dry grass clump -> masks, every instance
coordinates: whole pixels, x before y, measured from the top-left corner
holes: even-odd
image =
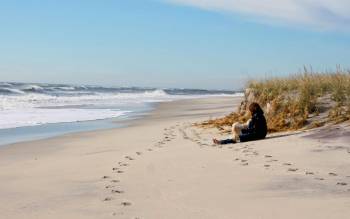
[[[310,72],[305,68],[304,73],[292,75],[288,77],[274,78],[258,81],[254,80],[247,82],[246,98],[245,102],[248,103],[253,101],[257,102],[264,108],[268,123],[269,132],[273,132],[299,129],[309,125],[309,128],[322,126],[327,122],[342,122],[350,119],[350,71],[345,71],[338,68],[336,72],[326,73],[318,73]],[[232,113],[226,117],[207,121],[201,124],[207,126],[222,127],[231,125],[234,122],[244,122],[247,118],[246,113],[241,112]]]
[[[235,122],[245,123],[247,121],[248,117],[249,116],[241,113],[233,112],[228,115],[222,118],[212,119],[204,122],[198,125],[206,127],[207,126],[218,128],[220,130],[224,130],[224,127],[230,126]]]

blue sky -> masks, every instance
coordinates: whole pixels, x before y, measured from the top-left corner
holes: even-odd
[[[242,87],[245,81],[252,78],[280,75],[298,72],[305,65],[312,66],[314,70],[323,70],[334,69],[338,63],[344,68],[350,68],[350,33],[349,4],[342,0],[305,0],[306,4],[301,5],[295,4],[296,0],[265,0],[270,4],[275,2],[274,7],[263,7],[259,0],[247,0],[248,4],[238,5],[242,1],[232,0],[111,0],[91,1],[85,0],[35,1],[31,0],[15,1],[0,1],[0,71],[1,81],[9,81],[127,86],[176,87],[220,89],[236,89]]]

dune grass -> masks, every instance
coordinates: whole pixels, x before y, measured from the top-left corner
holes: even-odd
[[[279,77],[262,80],[252,80],[247,83],[246,87],[250,94],[253,93],[254,101],[257,102],[264,108],[268,123],[268,128],[269,132],[274,132],[290,130],[295,130],[306,127],[316,127],[321,126],[329,122],[339,123],[350,119],[350,71],[346,71],[339,68],[334,72],[330,72],[322,73],[309,71],[305,68],[304,72],[286,77]],[[222,129],[226,126],[230,126],[235,121],[244,122],[248,117],[245,110],[239,110],[225,117],[206,121],[201,125],[208,126],[213,126]],[[246,96],[246,100],[250,98]]]

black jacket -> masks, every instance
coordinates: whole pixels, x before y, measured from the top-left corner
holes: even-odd
[[[243,142],[247,141],[263,139],[266,137],[267,131],[267,125],[266,120],[264,116],[264,114],[261,110],[261,112],[258,112],[253,115],[252,116],[251,120],[248,125],[248,128],[242,130],[242,132],[240,136],[240,141]]]

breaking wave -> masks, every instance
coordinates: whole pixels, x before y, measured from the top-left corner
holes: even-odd
[[[38,125],[51,123],[85,121],[112,118],[128,115],[128,113],[132,112],[135,106],[145,105],[151,102],[158,102],[169,101],[178,99],[195,98],[216,95],[243,95],[232,91],[218,91],[187,89],[162,89],[148,88],[126,87],[110,87],[96,86],[76,85],[54,84],[33,84],[0,82],[0,110],[1,114],[0,121],[0,129],[9,128]]]

